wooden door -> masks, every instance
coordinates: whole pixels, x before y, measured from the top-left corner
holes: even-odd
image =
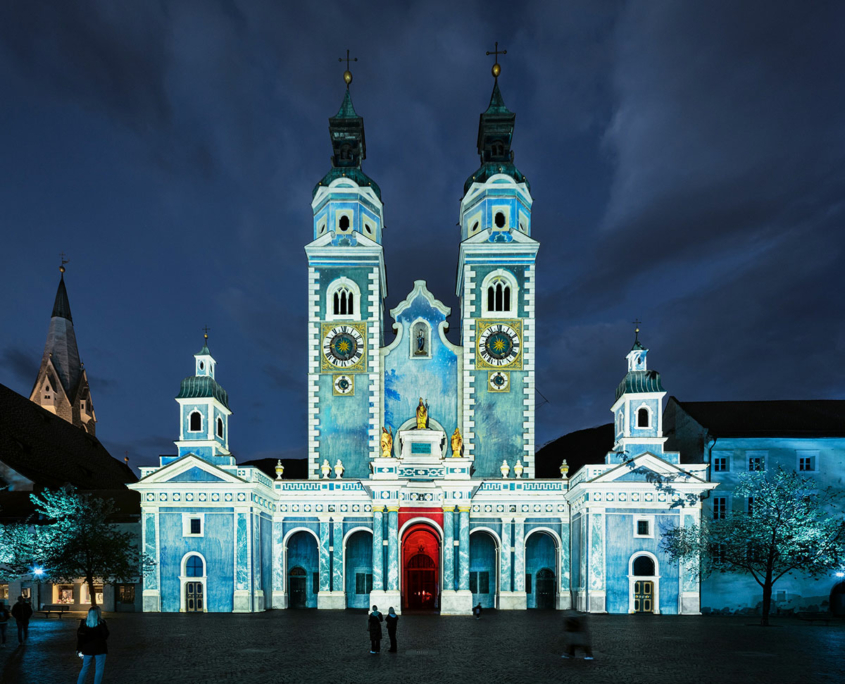
[[[634,611],[638,613],[653,613],[653,582],[641,580],[635,582],[634,589]]]
[[[203,584],[200,582],[186,582],[186,612],[203,612],[204,606]]]

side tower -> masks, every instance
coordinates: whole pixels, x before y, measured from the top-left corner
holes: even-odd
[[[659,455],[663,454],[663,446],[667,439],[663,435],[663,418],[662,403],[667,391],[663,388],[659,372],[647,369],[647,350],[638,339],[640,329],[635,327],[635,341],[627,357],[628,371],[616,390],[616,399],[611,409],[614,415],[615,437],[613,451],[608,454],[609,462],[621,463],[647,452]]]
[[[63,277],[65,269],[63,260],[60,270],[61,274],[41,364],[30,396],[30,400],[94,436],[96,429],[96,421],[87,374],[80,360],[68,296]]]
[[[195,375],[183,379],[176,400],[180,407],[180,438],[175,443],[178,449],[178,459],[188,454],[193,454],[212,464],[220,466],[234,465],[235,461],[228,449],[229,437],[228,420],[232,413],[228,405],[228,394],[215,379],[216,361],[211,355],[208,346],[208,337],[206,333],[202,349],[195,356]],[[165,456],[161,465],[166,465]]]
[[[519,460],[524,465],[526,477],[534,477],[535,421],[535,263],[539,243],[531,238],[531,210],[533,202],[528,181],[514,164],[511,147],[515,116],[505,105],[496,79],[488,108],[480,117],[477,146],[482,165],[466,181],[460,211],[461,242],[456,291],[461,300],[463,363],[462,429],[465,455],[474,458],[474,477],[498,477],[503,459],[512,466]],[[499,76],[496,63],[493,76]]]
[[[367,478],[370,458],[379,454],[380,384],[380,348],[382,340],[383,301],[387,293],[382,245],[383,211],[380,188],[362,171],[361,163],[367,157],[363,119],[355,112],[348,87],[353,77],[346,71],[347,89],[338,114],[328,120],[332,147],[332,167],[314,189],[312,202],[313,220],[313,240],[305,249],[308,260],[308,426],[309,479],[319,477],[321,464],[326,461],[333,467],[341,460],[346,478]]]

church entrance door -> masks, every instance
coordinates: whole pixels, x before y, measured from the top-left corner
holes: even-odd
[[[290,571],[289,578],[289,590],[290,596],[289,603],[289,607],[294,609],[305,608],[307,600],[306,589],[306,575],[305,570],[299,567],[295,567]]]
[[[543,568],[536,574],[536,607],[539,609],[555,609],[555,575],[553,571],[548,568]]]
[[[653,613],[653,582],[649,581],[636,581],[634,588],[634,611],[638,613]]]
[[[438,536],[430,526],[423,524],[412,526],[404,536],[402,548],[403,563],[402,594],[403,607],[409,610],[439,610],[440,579],[439,574],[440,543]]]
[[[202,582],[187,582],[185,585],[185,597],[186,601],[185,606],[186,612],[203,612],[203,607],[204,603],[203,598],[203,586]]]

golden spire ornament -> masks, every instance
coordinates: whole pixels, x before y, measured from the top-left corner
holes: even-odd
[[[496,40],[494,51],[487,51],[486,54],[487,56],[494,55],[495,62],[491,70],[492,74],[496,80],[501,72],[501,67],[498,61],[498,54],[506,55],[508,50],[498,51],[498,43]]]
[[[348,89],[353,79],[352,74],[350,70],[350,61],[356,62],[358,61],[357,57],[355,58],[350,58],[350,51],[351,50],[347,49],[347,55],[345,59],[347,63],[347,67],[343,75],[344,80]],[[339,62],[343,62],[344,58],[339,58]]]

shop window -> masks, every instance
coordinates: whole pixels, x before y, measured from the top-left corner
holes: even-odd
[[[120,604],[135,604],[135,584],[121,584],[117,586],[117,599]]]
[[[8,602],[9,596],[9,584],[0,584],[0,599]]]
[[[59,585],[57,588],[57,596],[56,603],[63,604],[74,604],[73,589],[73,585]]]

